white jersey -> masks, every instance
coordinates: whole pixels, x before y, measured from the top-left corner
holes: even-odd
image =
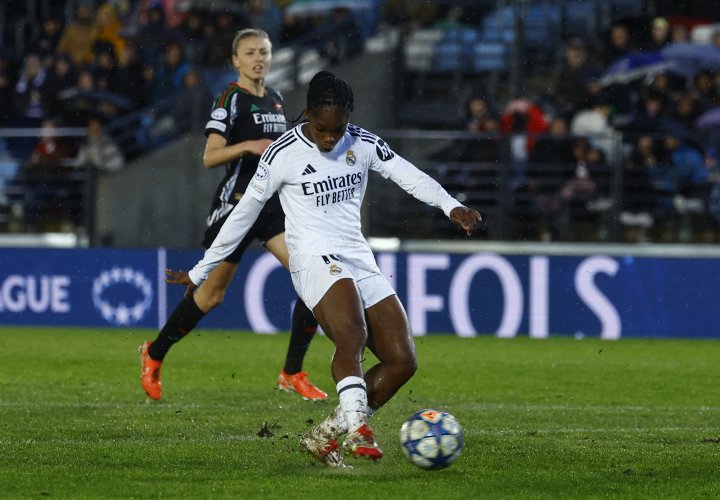
[[[256,172],[245,193],[202,260],[190,272],[190,279],[198,285],[216,265],[232,252],[248,231],[265,202],[277,191],[285,214],[286,241],[290,255],[290,270],[295,272],[297,264],[310,255],[342,254],[369,247],[361,229],[361,206],[367,186],[369,170],[373,170],[390,179],[419,200],[441,209],[448,217],[452,209],[463,205],[452,197],[432,178],[392,151],[383,140],[359,127],[349,124],[344,135],[331,152],[323,153],[302,133],[302,125],[295,126],[270,145],[261,158]]]

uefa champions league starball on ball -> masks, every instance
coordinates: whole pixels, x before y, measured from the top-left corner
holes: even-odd
[[[413,464],[423,469],[430,470],[437,470],[445,468],[457,460],[462,451],[464,443],[462,429],[455,417],[446,412],[430,409],[425,409],[415,413],[401,426],[400,437],[403,451]]]

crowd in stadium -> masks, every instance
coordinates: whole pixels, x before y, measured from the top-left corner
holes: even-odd
[[[714,132],[720,122],[711,112],[720,102],[720,36],[710,12],[701,17],[675,16],[656,11],[652,17],[620,19],[592,34],[564,33],[562,44],[555,47],[557,64],[542,73],[546,86],[512,95],[491,95],[481,88],[468,99],[465,130],[482,135],[453,150],[454,158],[441,157],[462,162],[508,162],[511,167],[512,208],[533,230],[522,237],[537,238],[536,227],[546,225],[542,238],[564,239],[564,221],[578,213],[595,215],[608,211],[617,200],[617,186],[621,186],[622,204],[616,213],[625,226],[638,229],[639,240],[662,221],[698,215],[720,223],[719,151]],[[20,24],[10,0],[4,11],[3,50],[0,54],[0,127],[87,127],[91,118],[105,125],[152,104],[193,89],[208,90],[203,70],[227,64],[227,49],[237,28],[251,26],[265,29],[278,48],[290,44],[314,30],[341,24],[354,54],[378,24],[364,25],[346,9],[331,10],[321,15],[299,16],[288,14],[289,1],[253,0],[230,2],[208,10],[206,2],[152,1],[76,1],[43,12],[36,29]],[[405,36],[418,29],[433,28],[448,33],[475,32],[492,14],[489,7],[451,6],[452,2],[407,2],[388,0],[377,4],[377,18],[398,27]],[[76,158],[80,144],[49,137],[34,145],[25,141],[1,141],[6,153],[23,162]],[[317,48],[333,63],[337,47],[323,39]],[[703,58],[672,53],[669,48],[695,46]],[[103,149],[118,169],[117,151],[105,136]],[[473,180],[459,177],[466,187]],[[616,181],[619,164],[623,179]],[[504,155],[499,145],[510,145]]]
[[[267,31],[276,47],[290,44],[322,25],[346,23],[347,11],[342,9],[321,15],[306,16],[284,15],[280,5],[268,0],[235,1],[236,8],[209,8],[206,2],[196,2],[177,10],[173,1],[100,2],[84,0],[77,3],[70,20],[63,18],[66,8],[59,8],[40,20],[38,28],[25,36],[13,37],[13,19],[6,10],[5,49],[0,56],[0,91],[3,97],[0,112],[0,125],[37,125],[45,117],[61,118],[66,124],[84,126],[89,114],[99,115],[107,122],[120,115],[159,101],[173,94],[202,84],[201,68],[223,68],[229,61],[228,47],[240,27],[257,27]],[[345,36],[361,41],[359,31],[347,30]],[[332,47],[325,47],[327,56],[332,58]]]
[[[634,229],[632,239],[647,240],[650,228],[674,227],[672,239],[691,240],[690,218],[700,219],[715,232],[720,221],[720,162],[716,133],[718,125],[715,109],[720,103],[720,27],[708,12],[701,17],[675,16],[620,17],[599,33],[574,33],[568,30],[562,44],[553,47],[552,63],[534,77],[542,83],[522,85],[520,91],[501,100],[482,89],[466,101],[464,130],[478,135],[478,140],[460,141],[432,156],[434,161],[451,160],[466,162],[506,162],[510,168],[511,208],[526,225],[522,238],[566,239],[568,218],[587,218],[598,224],[604,213],[619,204],[617,215],[623,227]],[[475,20],[469,24],[459,8],[438,19],[419,22],[420,26],[444,30],[438,45],[447,41],[488,40],[486,22]],[[449,175],[450,183],[468,191],[474,180],[467,175]],[[445,51],[442,66],[452,72],[454,52]],[[540,35],[533,35],[538,47],[548,43]],[[473,66],[472,56],[459,63]]]

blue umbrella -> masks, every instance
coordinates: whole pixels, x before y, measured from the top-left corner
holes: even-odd
[[[695,123],[695,127],[701,129],[716,128],[720,129],[720,107],[715,107],[704,113],[698,117]]]
[[[696,73],[701,69],[720,70],[720,49],[713,45],[690,43],[677,43],[666,46],[661,52],[666,61],[671,64],[671,69],[687,78],[693,78]]]
[[[638,51],[623,57],[610,64],[601,77],[600,80],[601,85],[606,86],[614,84],[624,84],[651,74],[662,73],[671,66],[659,52],[646,52]]]
[[[293,15],[310,15],[327,12],[331,10],[340,8],[352,10],[371,9],[376,4],[371,0],[295,0],[285,8],[285,13]]]

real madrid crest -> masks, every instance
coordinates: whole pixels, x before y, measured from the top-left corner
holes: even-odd
[[[346,161],[347,165],[352,166],[354,166],[356,162],[356,158],[352,150],[348,150],[346,154]]]
[[[342,272],[342,268],[339,265],[335,264],[331,264],[329,267],[329,271],[332,276],[336,276],[340,274]]]

